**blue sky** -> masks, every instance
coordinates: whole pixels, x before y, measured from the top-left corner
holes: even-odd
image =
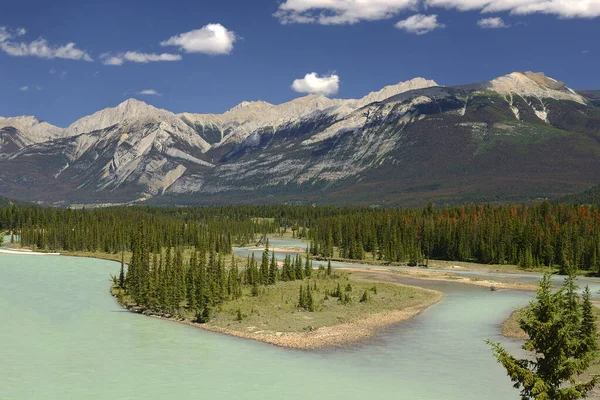
[[[483,81],[514,71],[543,71],[575,88],[600,88],[600,0],[592,0],[444,0],[293,0],[147,1],[22,0],[3,4],[0,25],[0,116],[35,115],[56,125],[65,126],[83,116],[133,97],[175,112],[222,112],[245,100],[263,100],[277,104],[301,96],[293,88],[326,93],[332,97],[359,97],[384,86],[420,76],[448,85]],[[297,81],[311,72],[326,80]],[[143,90],[154,91],[160,95],[140,94]]]

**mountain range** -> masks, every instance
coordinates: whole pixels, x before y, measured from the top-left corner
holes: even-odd
[[[222,114],[172,113],[133,99],[82,118],[64,129],[30,116],[0,118],[0,196],[55,205],[158,204],[205,204],[290,202],[380,205],[421,205],[430,202],[441,204],[475,201],[500,202],[554,197],[582,190],[600,181],[600,91],[588,90],[576,91],[542,73],[516,72],[487,82],[456,86],[441,86],[431,80],[417,78],[380,89],[360,99],[331,99],[321,95],[308,95],[277,106],[263,101],[244,102]]]

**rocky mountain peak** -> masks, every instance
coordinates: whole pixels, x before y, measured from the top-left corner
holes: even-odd
[[[537,83],[542,86],[544,86],[550,89],[557,90],[563,89],[566,86],[565,83],[546,76],[544,72],[534,72],[528,71],[522,73],[523,75]]]
[[[139,119],[147,116],[163,118],[168,118],[174,115],[166,110],[158,109],[142,101],[136,99],[130,98],[121,103],[115,107],[103,109],[91,115],[82,118],[70,125],[67,129],[72,136],[107,128],[128,119]]]
[[[439,86],[434,80],[429,80],[421,77],[417,77],[403,82],[402,81],[394,85],[385,86],[385,87],[378,91],[371,92],[367,95],[357,101],[359,107],[372,103],[382,101],[398,94],[413,90],[423,89],[425,88]]]
[[[125,109],[129,110],[142,109],[156,109],[156,108],[144,102],[134,98],[129,98],[121,103],[115,108],[120,109]]]
[[[580,95],[566,86],[561,82],[547,76],[542,72],[529,72],[515,72],[497,78],[492,80],[483,86],[483,88],[493,90],[504,95],[518,95],[526,97],[551,98],[558,100],[568,100],[577,102],[582,104],[586,104],[586,100]]]
[[[267,102],[260,100],[256,101],[244,101],[230,109],[228,112],[234,112],[242,109],[255,108],[265,108],[272,107],[273,105]]]

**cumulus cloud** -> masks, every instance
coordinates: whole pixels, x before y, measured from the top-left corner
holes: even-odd
[[[21,91],[28,91],[29,89],[29,87],[27,86],[23,86],[18,89]]]
[[[480,11],[485,13],[498,12],[509,12],[522,15],[538,13],[551,14],[564,18],[594,18],[600,16],[600,0],[595,0],[284,0],[274,15],[283,23],[351,24],[363,21],[386,19],[408,10],[414,11],[420,8],[428,9],[434,7],[452,8],[462,11]]]
[[[179,61],[183,58],[179,54],[161,53],[163,54],[148,53],[141,53],[133,51],[129,51],[124,53],[120,53],[115,55],[108,53],[101,54],[100,57],[104,65],[120,66],[126,62],[143,63],[155,62],[172,61]]]
[[[161,94],[156,91],[157,90],[151,89],[146,89],[138,92],[136,93],[139,95],[156,96],[160,96]]]
[[[502,18],[498,17],[494,17],[490,18],[485,18],[478,20],[477,25],[482,28],[487,29],[491,29],[508,28],[509,26],[504,22]]]
[[[300,93],[308,93],[330,95],[337,93],[339,90],[339,86],[340,80],[338,75],[334,74],[320,77],[316,72],[306,74],[304,78],[294,80],[292,87],[293,90]]]
[[[176,46],[188,53],[201,53],[213,55],[228,54],[232,51],[234,42],[236,41],[236,36],[234,32],[230,31],[222,25],[217,23],[213,23],[205,26],[200,29],[194,30],[174,36],[160,43],[161,46]]]
[[[89,61],[93,61],[91,57],[84,51],[77,48],[75,43],[71,42],[61,46],[51,46],[45,38],[39,38],[30,42],[16,41],[17,38],[23,36],[28,32],[23,28],[12,31],[5,27],[0,27],[0,50],[11,56],[32,56],[47,59],[53,59],[57,58]]]
[[[396,28],[404,30],[410,33],[413,33],[418,35],[422,35],[437,29],[446,27],[445,25],[438,22],[436,14],[430,15],[417,14],[410,17],[395,24]]]

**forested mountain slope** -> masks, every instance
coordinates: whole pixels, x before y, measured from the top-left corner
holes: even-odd
[[[591,204],[600,205],[600,185],[597,185],[582,192],[570,195],[563,196],[557,199],[557,202],[562,202],[572,204]]]

